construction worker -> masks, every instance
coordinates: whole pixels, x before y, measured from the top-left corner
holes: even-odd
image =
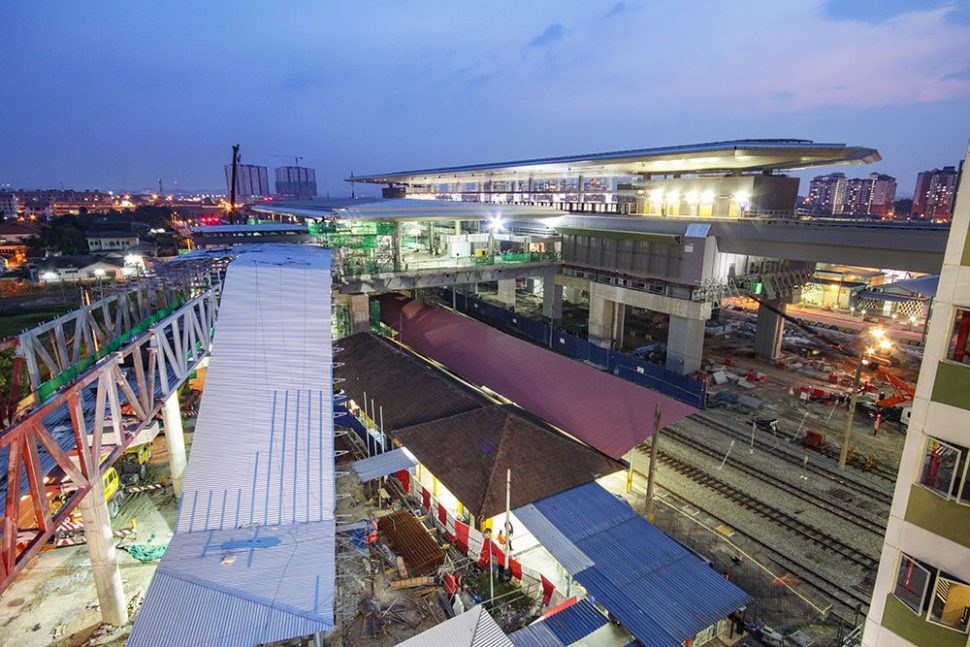
[[[500,546],[505,546],[506,542],[506,538],[504,532],[500,529],[497,536],[497,540]]]

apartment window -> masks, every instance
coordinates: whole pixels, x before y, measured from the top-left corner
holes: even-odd
[[[915,559],[905,554],[901,554],[893,595],[914,612],[921,615],[925,611],[924,606],[929,585],[932,577],[930,569],[922,565]]]
[[[955,315],[954,323],[951,333],[948,350],[946,357],[949,360],[965,364],[970,364],[970,309],[957,307]]]
[[[915,613],[923,617],[928,621],[966,634],[970,625],[970,585],[963,581],[929,564],[918,560],[901,552],[895,585],[892,594]]]
[[[967,465],[968,449],[959,445],[948,443],[933,437],[927,437],[918,483],[948,500],[952,499],[964,504],[970,504],[970,486],[967,482]]]

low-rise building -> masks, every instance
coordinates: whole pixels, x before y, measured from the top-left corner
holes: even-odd
[[[42,283],[58,283],[95,282],[103,280],[119,280],[134,272],[130,270],[126,272],[124,260],[105,256],[73,255],[69,256],[52,256],[41,261],[31,268],[31,278]]]
[[[91,232],[86,237],[86,241],[90,252],[105,251],[126,251],[139,245],[140,240],[138,235],[132,232],[115,231]]]

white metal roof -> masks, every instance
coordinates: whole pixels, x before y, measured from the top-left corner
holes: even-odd
[[[435,219],[458,220],[484,220],[500,217],[506,220],[519,218],[523,219],[552,218],[566,215],[565,211],[547,207],[513,204],[498,204],[475,202],[425,200],[405,198],[383,199],[370,198],[355,200],[315,200],[254,205],[253,210],[259,212],[321,219],[334,217],[344,220],[428,220]]]
[[[175,536],[159,566],[129,640],[129,645],[244,645],[281,640],[333,628],[334,504],[330,251],[308,245],[262,245],[235,249],[238,256],[228,266],[208,371],[185,480]]]
[[[417,465],[418,461],[408,449],[401,447],[393,450],[354,462],[352,468],[357,474],[361,482],[366,482]]]
[[[446,645],[450,647],[513,647],[513,644],[483,606],[477,605],[471,609],[399,644],[399,647],[440,647]]]

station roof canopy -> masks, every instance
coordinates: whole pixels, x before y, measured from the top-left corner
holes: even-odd
[[[422,184],[453,181],[474,181],[478,179],[526,178],[530,175],[559,175],[563,174],[618,175],[686,173],[753,172],[800,169],[823,166],[879,162],[881,156],[875,149],[836,143],[817,143],[810,140],[788,139],[745,139],[719,142],[574,155],[404,171],[353,177],[347,181],[386,184]]]
[[[372,198],[317,199],[302,201],[263,203],[254,206],[253,210],[259,213],[291,216],[312,219],[367,220],[389,221],[394,220],[411,221],[441,219],[448,220],[487,220],[499,216],[505,219],[525,219],[557,217],[565,215],[565,211],[547,207],[512,204],[495,204],[476,202],[442,201],[400,198]]]

